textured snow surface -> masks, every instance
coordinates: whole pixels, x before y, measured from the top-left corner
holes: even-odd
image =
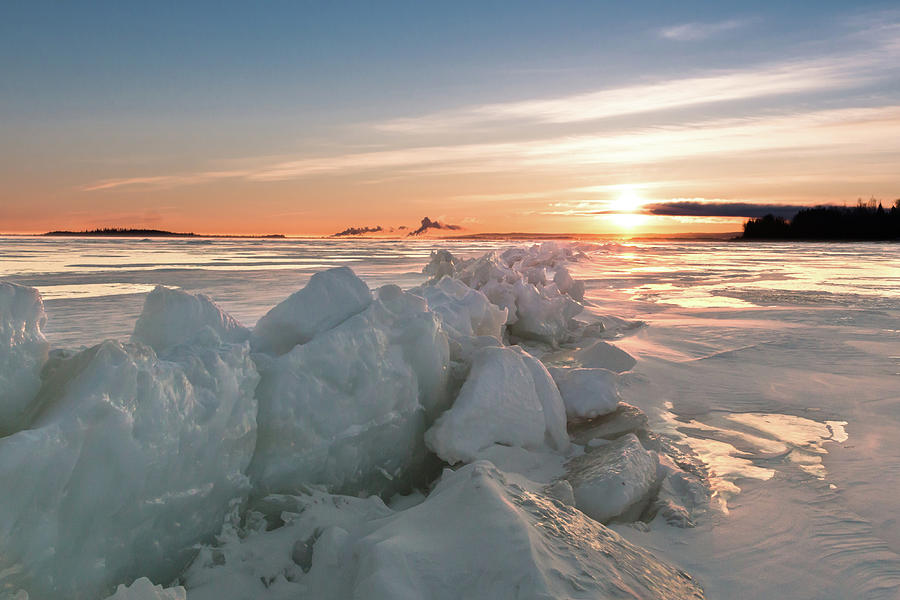
[[[244,527],[227,526],[216,547],[205,548],[185,576],[190,600],[211,600],[225,597],[286,599],[291,598],[397,600],[478,598],[493,599],[597,598],[618,597],[673,600],[702,597],[702,592],[685,573],[666,564],[575,509],[512,482],[490,462],[480,461],[454,471],[447,471],[424,501],[403,511],[393,511],[375,498],[363,499],[317,493],[302,496],[269,498],[267,510],[280,509],[283,525],[267,531],[267,520],[252,514]]]
[[[115,593],[106,600],[186,600],[186,591],[182,586],[178,586],[164,589],[161,585],[154,586],[150,580],[144,577],[133,582],[132,586],[119,585]]]
[[[600,446],[568,463],[566,478],[572,485],[576,506],[588,516],[602,522],[618,517],[634,521],[643,510],[642,501],[649,499],[649,495],[658,478],[659,459],[656,453],[645,449],[634,434],[629,433],[611,443]]]
[[[611,440],[622,436],[627,433],[632,433],[642,437],[646,437],[648,428],[648,418],[642,411],[625,403],[620,403],[615,411],[602,416],[584,421],[579,421],[569,424],[569,432],[573,442],[583,445],[591,444],[595,440]]]
[[[897,325],[900,314],[896,267],[900,260],[897,244],[845,243],[736,244],[731,242],[657,240],[575,246],[571,257],[552,264],[536,259],[531,285],[556,287],[577,302],[576,295],[563,289],[561,267],[586,284],[584,308],[558,347],[512,335],[505,324],[500,335],[455,339],[441,321],[452,345],[446,405],[451,406],[472,368],[472,356],[483,347],[517,344],[549,367],[604,368],[620,373],[618,387],[624,401],[610,414],[568,422],[569,450],[530,449],[494,444],[478,452],[504,473],[505,480],[540,498],[554,497],[579,513],[564,465],[581,454],[593,454],[629,432],[660,457],[659,479],[646,500],[638,502],[638,522],[618,516],[610,519],[609,529],[694,576],[711,598],[766,600],[774,598],[895,600],[900,594],[900,525],[895,506],[900,473]],[[40,289],[49,318],[41,329],[52,347],[80,349],[110,338],[128,340],[146,293],[158,285],[207,293],[248,327],[303,285],[315,271],[348,263],[373,289],[388,282],[423,288],[423,240],[163,240],[0,237],[0,276]],[[249,533],[253,512],[265,513],[270,536],[284,528],[279,512],[297,509],[263,502],[256,490],[244,504],[232,508],[238,534]],[[13,583],[23,581],[14,544],[28,536],[1,537],[0,598],[24,598]],[[383,496],[394,514],[420,503],[431,493],[442,462],[432,454],[420,488]],[[443,240],[434,243],[460,257],[449,262],[451,279],[457,265],[492,248],[502,260],[509,241]],[[164,587],[183,586],[192,595],[182,570],[174,579],[152,576],[152,556],[90,598],[106,597],[143,576]],[[96,511],[57,514],[53,525],[61,530],[118,518],[100,501]],[[0,496],[35,483],[30,473],[47,469],[47,460],[36,452],[32,467],[0,482]],[[307,537],[282,556],[303,568],[313,563]],[[595,350],[622,349],[637,359],[616,366]],[[246,554],[246,568],[263,574],[272,554]],[[98,497],[116,493],[116,488],[77,484],[83,469],[71,477],[69,490],[95,489]],[[306,578],[307,589],[292,597],[326,597]],[[31,599],[68,597],[29,589]],[[0,512],[1,526],[10,529],[16,516]],[[489,543],[473,534],[467,552]],[[0,439],[31,430],[28,416],[23,425]],[[50,367],[67,354],[52,350]],[[236,588],[222,593],[223,599],[241,597]],[[599,597],[634,597],[622,590]],[[254,363],[271,353],[250,353]],[[546,284],[535,284],[543,268]],[[18,371],[0,373],[5,382]]]
[[[49,346],[40,329],[47,321],[40,295],[34,288],[0,281],[0,436],[15,432],[26,425],[28,406],[40,386],[39,372],[47,358]]]
[[[617,347],[602,340],[598,340],[587,346],[573,353],[573,361],[583,367],[590,368],[602,368],[619,373],[632,369],[637,361],[629,354]]]

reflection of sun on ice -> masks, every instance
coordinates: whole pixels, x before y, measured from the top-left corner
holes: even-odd
[[[648,215],[643,214],[639,211],[645,202],[637,194],[631,187],[624,187],[620,195],[608,205],[611,212],[608,216],[616,225],[624,229],[631,229],[644,223],[648,220]]]

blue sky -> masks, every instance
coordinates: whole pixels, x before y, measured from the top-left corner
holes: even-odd
[[[804,204],[855,200],[859,196],[900,197],[900,128],[900,12],[894,3],[609,3],[605,2],[351,3],[274,2],[248,3],[9,2],[0,19],[0,178],[0,231],[34,231],[54,226],[155,225],[220,231],[285,229],[295,233],[325,232],[336,225],[410,224],[425,214],[467,224],[473,230],[495,230],[501,223],[533,230],[589,230],[616,226],[596,216],[621,198],[623,188],[643,202],[683,201]],[[708,220],[646,222],[645,228],[734,226],[712,214]]]

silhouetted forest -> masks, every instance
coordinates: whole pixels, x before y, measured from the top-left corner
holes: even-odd
[[[62,230],[52,231],[42,234],[45,236],[95,236],[102,237],[106,236],[111,237],[203,237],[226,238],[285,238],[284,234],[252,235],[217,235],[174,232],[152,229],[120,228],[102,228],[92,230],[74,231]]]
[[[77,231],[53,231],[45,233],[46,236],[129,236],[152,237],[194,237],[195,233],[183,233],[160,230],[150,229],[120,228],[102,228],[100,229]]]
[[[820,206],[802,210],[789,220],[769,214],[761,218],[751,219],[745,223],[742,239],[823,240],[900,240],[900,199],[896,200],[891,208],[886,210],[880,202],[874,199],[867,201],[860,199],[855,207]]]

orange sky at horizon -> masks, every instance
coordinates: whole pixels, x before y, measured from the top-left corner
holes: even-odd
[[[518,232],[616,234],[739,231],[745,218],[726,214],[622,217],[604,213],[640,212],[645,205],[685,202],[726,206],[735,203],[807,206],[820,204],[853,205],[857,198],[875,196],[890,205],[900,193],[900,162],[900,108],[836,110],[801,116],[731,120],[637,129],[619,134],[596,133],[519,142],[432,145],[298,158],[234,160],[230,169],[187,171],[171,167],[175,174],[144,176],[145,166],[112,166],[126,177],[100,179],[60,169],[52,179],[35,167],[6,180],[0,210],[0,232],[37,233],[57,229],[80,230],[107,227],[151,228],[219,234],[328,235],[352,226],[415,227],[423,216],[461,226],[467,233]],[[623,210],[622,195],[635,197],[637,206]]]
[[[732,232],[770,208],[788,216],[805,205],[851,205],[874,196],[889,207],[900,193],[900,10],[832,5],[814,10],[763,3],[740,14],[713,2],[693,16],[672,7],[623,7],[611,13],[602,5],[571,3],[563,10],[538,4],[512,11],[503,4],[476,9],[356,7],[355,12],[328,6],[286,6],[268,13],[237,5],[235,14],[184,8],[183,27],[152,7],[89,12],[61,5],[36,17],[27,3],[15,7],[0,26],[0,60],[7,75],[0,110],[0,234],[124,227],[215,234],[328,236],[349,227],[416,228],[423,217],[460,226],[459,234],[520,232],[623,235]],[[205,36],[192,34],[194,26],[209,28]]]
[[[671,216],[642,214],[644,205],[675,200],[705,202],[701,196],[655,197],[652,186],[628,185],[570,187],[559,190],[482,193],[474,185],[466,185],[463,193],[442,197],[438,188],[421,185],[388,185],[389,200],[379,199],[371,189],[375,184],[326,181],[307,186],[309,199],[284,183],[256,184],[240,182],[210,184],[211,190],[183,189],[104,190],[93,192],[77,191],[74,195],[91,194],[90,210],[58,210],[47,214],[28,211],[28,204],[20,204],[18,211],[6,210],[0,225],[0,233],[35,234],[53,230],[85,230],[110,227],[145,228],[212,234],[315,236],[327,236],[351,227],[383,227],[386,236],[392,227],[398,233],[417,228],[422,217],[460,226],[461,230],[447,234],[502,233],[559,233],[620,235],[729,232],[740,231],[746,217],[720,216]],[[833,189],[819,201],[787,194],[777,196],[773,202],[802,205],[830,204],[853,205],[862,194],[855,194],[850,183],[839,194]],[[893,202],[888,194],[883,194],[886,207]],[[502,182],[488,187],[505,191]],[[257,199],[268,191],[272,192],[264,201]],[[320,202],[315,198],[319,194],[328,200]],[[315,208],[327,203],[327,211]]]

